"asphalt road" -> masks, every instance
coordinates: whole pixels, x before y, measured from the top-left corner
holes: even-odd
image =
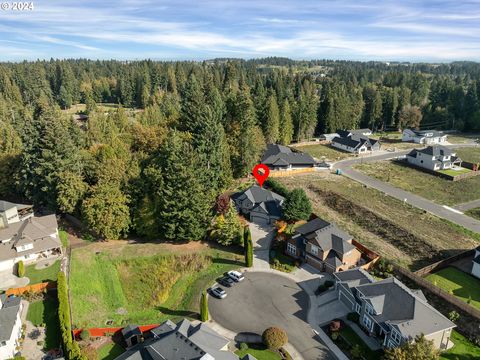
[[[366,175],[354,169],[353,166],[357,164],[390,159],[404,155],[409,151],[402,151],[400,152],[390,153],[346,160],[338,162],[333,167],[341,170],[342,174],[365,185],[376,189],[388,195],[403,201],[405,201],[411,205],[424,210],[428,212],[462,226],[472,231],[480,233],[480,221],[474,219],[470,217],[457,212],[451,209],[438,204],[419,196],[395,187]],[[449,147],[458,147],[471,146],[473,145],[455,145]]]
[[[316,338],[306,319],[309,306],[308,295],[293,281],[283,276],[270,273],[254,272],[245,274],[245,280],[236,284],[231,288],[227,288],[227,298],[220,300],[209,296],[209,311],[213,319],[225,328],[236,333],[255,333],[261,335],[264,330],[271,326],[279,326],[287,331],[289,341],[303,357],[305,360],[316,359],[335,359],[327,347]]]

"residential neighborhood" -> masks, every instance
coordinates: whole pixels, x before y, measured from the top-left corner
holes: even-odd
[[[241,1],[76,1],[1,2],[0,14],[0,310],[0,360],[480,360],[480,49],[478,42],[479,1],[327,1],[323,0]]]

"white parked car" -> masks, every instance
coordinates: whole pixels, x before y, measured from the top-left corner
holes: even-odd
[[[224,299],[227,295],[227,294],[222,288],[218,287],[213,287],[209,289],[212,295],[220,299]]]
[[[230,271],[227,274],[230,278],[237,282],[243,281],[244,280],[244,276],[239,272],[234,270]]]

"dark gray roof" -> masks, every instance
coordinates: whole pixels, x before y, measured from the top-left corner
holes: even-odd
[[[206,324],[202,323],[194,326],[189,320],[185,319],[175,325],[168,321],[156,328],[152,330],[153,338],[147,340],[143,343],[138,345],[116,358],[116,360],[197,360],[201,359],[222,360],[239,360],[236,355],[228,351],[222,350],[230,342],[222,336],[218,334]]]
[[[364,129],[356,129],[344,130],[346,129],[341,130],[337,130],[336,134],[337,133],[340,137],[347,137],[353,135],[358,135],[371,134],[372,132],[371,130],[367,128],[362,128]]]
[[[314,159],[308,154],[301,152],[293,151],[288,147],[276,144],[268,144],[267,148],[260,162],[268,166],[272,166],[301,165],[309,165],[313,166],[315,163]]]
[[[371,303],[377,313],[371,316],[379,323],[387,323],[398,329],[405,338],[413,338],[421,333],[428,335],[443,330],[454,327],[454,324],[426,302],[422,297],[418,296],[396,278],[392,277],[377,282],[356,286],[355,288],[365,299]]]
[[[341,282],[347,283],[352,287],[360,285],[369,283],[373,283],[375,280],[368,272],[359,267],[357,268],[351,269],[335,273],[334,276]]]
[[[271,191],[259,186],[255,185],[247,189],[246,191],[233,194],[231,198],[235,201],[242,201],[247,198],[255,205],[253,209],[255,209],[261,212],[266,212],[271,215],[280,217],[282,213],[281,204],[285,198]]]
[[[355,149],[365,144],[368,146],[372,146],[376,144],[378,141],[374,139],[371,139],[362,135],[353,134],[353,135],[345,137],[335,137],[332,141],[332,143],[338,143]]]
[[[299,234],[305,235],[313,232],[317,230],[325,227],[329,225],[330,225],[330,223],[320,218],[315,218],[300,226],[296,228],[296,232],[301,233]]]
[[[20,308],[21,298],[19,297],[6,297],[3,293],[0,298],[1,303],[0,306],[0,341],[6,341],[10,340],[11,336]]]
[[[473,262],[478,263],[476,264],[480,264],[480,255],[476,256],[473,260]]]
[[[410,130],[418,136],[431,138],[436,137],[441,137],[445,135],[444,133],[439,131],[433,130],[414,130],[412,129]]]
[[[423,149],[417,150],[416,151],[429,155],[436,156],[451,156],[455,154],[452,150],[444,146],[438,145],[434,145],[436,146],[429,146]]]

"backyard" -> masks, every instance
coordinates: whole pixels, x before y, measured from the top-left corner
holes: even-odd
[[[58,303],[55,297],[50,297],[48,296],[42,300],[38,300],[30,303],[28,308],[27,319],[29,321],[35,326],[39,326],[46,327],[46,334],[44,346],[45,349],[60,348],[59,326],[59,322],[57,313]]]
[[[475,345],[462,335],[454,330],[452,332],[451,339],[455,345],[450,349],[442,353],[441,354],[440,359],[445,360],[455,360],[480,359],[480,347]]]
[[[60,265],[61,261],[57,259],[54,263],[46,267],[40,269],[36,269],[37,264],[33,264],[28,266],[26,266],[25,277],[28,277],[30,280],[29,285],[33,284],[45,282],[50,281],[56,281],[58,273],[60,269]]]
[[[447,180],[404,165],[389,161],[380,161],[373,163],[366,163],[357,165],[356,168],[366,174],[397,187],[418,195],[443,205],[454,205],[474,200],[480,198],[480,176],[473,177],[456,181]]]
[[[181,317],[197,318],[200,292],[207,287],[219,276],[225,272],[243,265],[243,256],[195,242],[177,245],[148,243],[142,244],[129,244],[125,241],[112,241],[105,243],[93,243],[83,248],[75,249],[72,253],[70,284],[72,304],[73,323],[78,327],[121,326],[131,322],[142,325],[159,323],[167,319],[175,320]]]
[[[426,279],[435,285],[450,293],[463,301],[468,302],[472,306],[480,310],[480,280],[454,267],[448,267],[433,274],[428,275]]]
[[[267,349],[264,345],[260,344],[249,344],[249,345],[248,349],[235,351],[235,353],[240,359],[244,357],[245,355],[249,354],[253,356],[258,360],[278,360],[282,359],[280,355],[277,353],[273,351]]]
[[[344,159],[349,157],[353,157],[354,155],[350,153],[341,151],[334,148],[329,145],[323,144],[316,144],[312,145],[308,145],[298,146],[294,147],[300,151],[305,152],[309,154],[313,157],[320,160],[324,159],[331,161],[336,161]]]
[[[480,244],[480,235],[472,233],[456,225],[425,212],[386,195],[374,189],[365,187],[358,183],[342,176],[325,173],[318,173],[277,179],[288,188],[300,187],[304,189],[312,202],[313,210],[317,215],[328,221],[334,222],[341,228],[348,232],[358,241],[383,257],[412,270],[417,269],[463,250],[470,249]]]

